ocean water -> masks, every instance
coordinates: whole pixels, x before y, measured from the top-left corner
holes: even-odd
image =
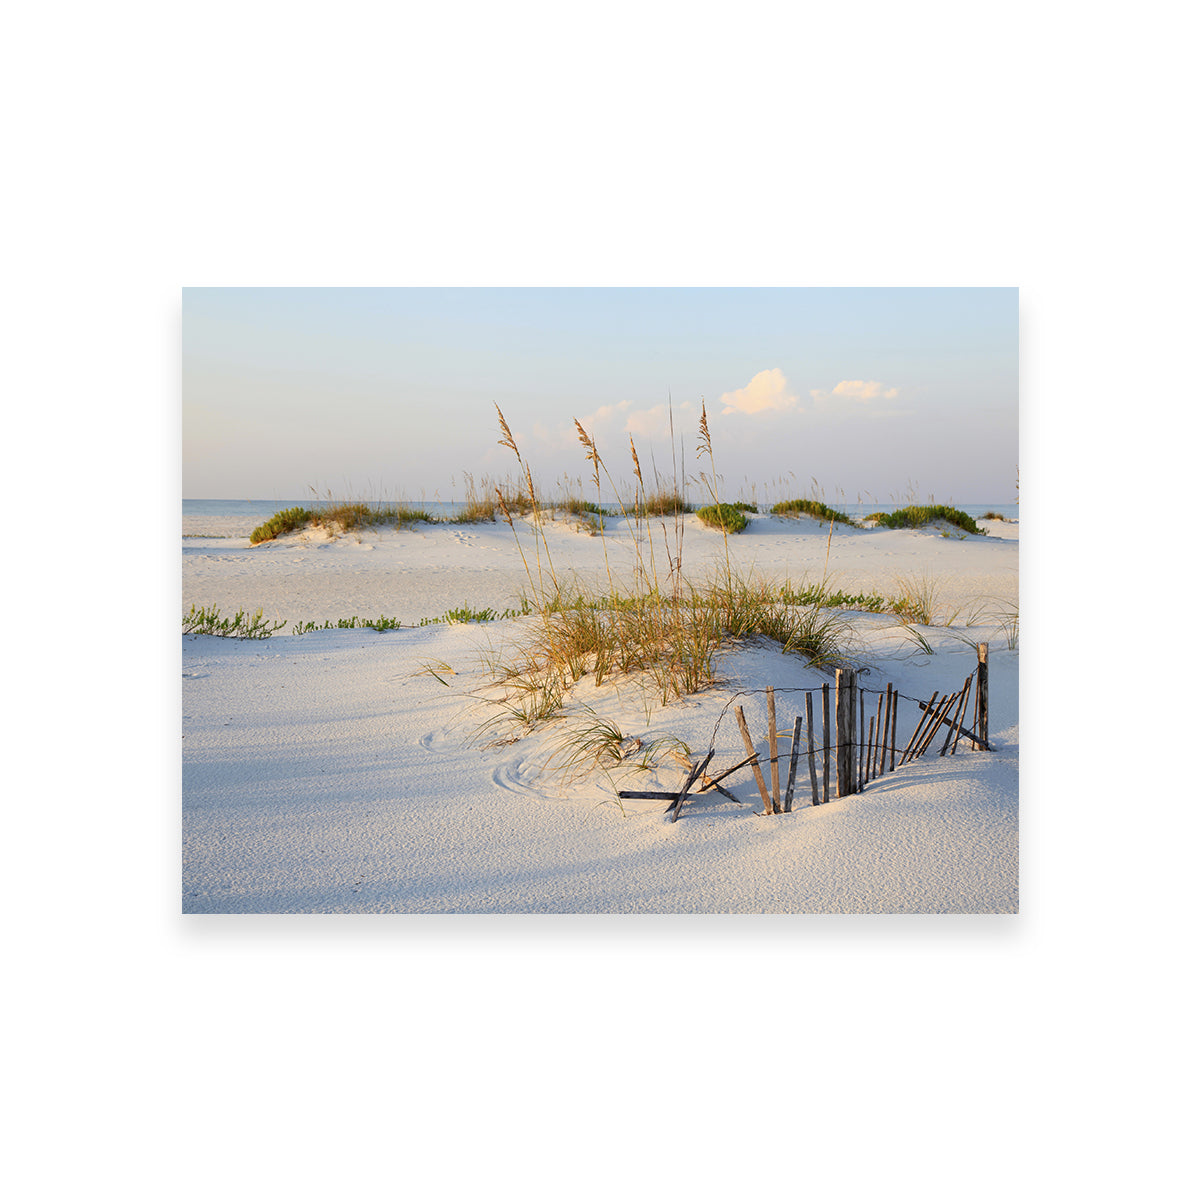
[[[287,500],[217,499],[183,499],[182,504],[182,533],[186,536],[248,537],[254,528],[263,523],[279,511],[294,507],[315,507],[311,498]],[[893,503],[841,503],[833,501],[831,507],[857,518],[881,511],[890,512],[908,505]],[[977,518],[990,511],[998,513],[1010,521],[1019,521],[1019,506],[1013,503],[999,503],[988,505],[953,505],[970,516]],[[452,501],[409,501],[410,507],[423,509],[435,517],[450,518],[462,511],[465,504]]]

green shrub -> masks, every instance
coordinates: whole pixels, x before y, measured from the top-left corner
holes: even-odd
[[[746,516],[737,506],[725,503],[720,503],[700,508],[696,514],[703,523],[714,528],[723,528],[726,532],[739,533],[745,529],[748,523]]]
[[[315,514],[309,510],[302,507],[295,507],[275,513],[269,520],[252,531],[249,542],[253,545],[272,539],[283,533],[287,533],[307,525],[314,519]]]
[[[805,499],[795,499],[776,503],[771,510],[772,514],[785,516],[808,515],[826,522],[832,521],[856,527],[857,522],[846,514],[836,511],[822,502]]]
[[[973,518],[961,511],[944,505],[912,505],[892,513],[877,513],[870,517],[880,525],[889,529],[912,528],[919,528],[929,524],[936,520],[943,520],[971,534],[982,535],[986,532],[979,528]]]

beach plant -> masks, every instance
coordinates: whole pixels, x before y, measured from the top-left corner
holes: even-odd
[[[727,503],[719,503],[713,505],[705,506],[697,510],[696,515],[701,522],[712,528],[720,528],[726,532],[741,533],[747,527],[748,521],[741,507]]]
[[[772,514],[791,517],[805,515],[827,522],[835,522],[854,527],[859,523],[849,516],[832,508],[821,501],[806,499],[792,499],[774,504],[771,509]]]
[[[960,510],[940,504],[910,505],[890,513],[878,512],[867,519],[875,521],[879,525],[889,529],[920,528],[939,520],[944,521],[963,530],[968,534],[984,536],[987,532],[979,528],[974,519]]]
[[[1019,603],[1015,601],[1003,605],[1000,614],[1000,628],[1008,649],[1013,650],[1017,649],[1019,644]]]
[[[916,627],[906,624],[902,624],[901,629],[906,639],[913,643],[919,653],[931,656],[934,652],[931,642]]]
[[[897,595],[891,600],[892,611],[906,624],[933,625],[937,611],[942,584],[941,579],[925,574],[898,575],[895,580]]]
[[[189,612],[183,615],[181,631],[185,634],[199,634],[239,639],[260,640],[268,638],[284,626],[287,622],[272,623],[264,619],[261,607],[249,615],[241,609],[231,618],[223,618],[216,605],[198,608],[193,604]]]
[[[293,626],[292,634],[297,636],[313,632],[336,629],[373,629],[379,632],[410,628],[398,619],[381,615],[377,618],[368,618],[356,616],[340,618],[335,621],[327,620],[320,624],[313,621],[300,622]]]
[[[250,536],[250,545],[255,545],[275,538],[282,534],[307,526],[313,519],[314,515],[312,511],[303,507],[297,506],[276,513],[264,523],[253,530]]]

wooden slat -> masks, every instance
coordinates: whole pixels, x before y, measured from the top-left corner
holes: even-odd
[[[859,689],[858,722],[857,736],[858,740],[858,757],[856,774],[858,781],[858,790],[865,786],[866,778],[865,770],[868,759],[864,742],[867,730],[865,715],[865,694]]]
[[[899,694],[897,689],[892,694],[891,742],[890,765],[889,770],[894,771],[896,767],[896,739],[898,716],[898,710]]]
[[[677,821],[687,798],[689,791],[697,776],[701,775],[716,751],[711,748],[704,760],[690,774],[674,805],[674,813],[672,817],[672,822]]]
[[[776,813],[781,812],[781,807],[776,716],[774,688],[768,685],[766,692],[768,715],[768,744],[770,759],[771,781],[771,791],[773,807]]]
[[[830,701],[829,686],[826,682],[822,687],[823,725],[823,746],[824,750],[823,773],[823,803],[828,803],[830,798]]]
[[[959,699],[958,693],[946,696],[932,717],[929,728],[922,741],[915,757],[921,757],[927,751],[945,718],[945,715]]]
[[[886,691],[886,699],[884,709],[884,730],[881,742],[882,749],[881,760],[881,773],[888,771],[888,751],[889,741],[892,737],[893,705],[894,696],[891,683],[888,683]]]
[[[769,815],[773,814],[773,808],[767,788],[747,726],[743,708],[739,705],[736,709],[736,716],[741,734],[748,754],[754,757],[752,768],[759,791],[764,804],[764,814]]]
[[[872,756],[872,778],[877,777],[882,773],[880,763],[884,741],[884,696],[881,692],[877,704],[877,711],[875,721],[875,735],[876,739]]]
[[[807,729],[808,761],[812,794],[812,806],[820,804],[816,766],[816,757],[814,743],[812,693],[806,691],[805,698]]]
[[[964,683],[964,687],[960,694],[960,698],[955,710],[955,714],[949,725],[948,731],[940,752],[940,756],[945,756],[955,734],[956,728],[960,723],[962,714],[965,710],[965,706],[968,693],[973,681],[973,676],[968,676]]]
[[[930,717],[932,710],[938,699],[940,693],[935,690],[927,704],[918,701],[918,707],[922,710],[920,718],[901,759],[901,766],[908,761],[917,744],[926,723]]]
[[[793,731],[786,794],[784,804],[784,813],[792,812],[792,807],[801,733],[802,719],[798,714],[795,719]]]
[[[974,736],[969,730],[964,727],[961,732],[961,736],[965,737],[974,742],[975,740]],[[926,702],[918,702],[920,707],[924,709],[928,708]],[[942,721],[943,723],[950,718],[943,716]],[[984,748],[977,745],[977,748]]]
[[[854,794],[856,790],[855,739],[856,675],[851,669],[838,669],[836,675],[836,738],[837,760],[837,794],[839,798]]]

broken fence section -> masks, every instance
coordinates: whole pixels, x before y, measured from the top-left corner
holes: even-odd
[[[679,792],[619,790],[619,799],[664,800],[672,821],[677,821],[688,798],[713,789],[737,805],[742,803],[720,782],[750,766],[766,815],[791,812],[798,785],[803,790],[799,764],[802,757],[806,760],[812,806],[830,802],[831,765],[835,769],[837,798],[855,794],[881,775],[890,773],[939,746],[938,755],[954,754],[964,740],[970,749],[988,751],[988,643],[978,645],[978,663],[959,691],[945,696],[936,691],[925,701],[901,695],[890,683],[884,692],[859,687],[856,671],[837,670],[831,707],[830,685],[804,690],[804,712],[795,716],[791,733],[779,732],[773,686],[766,689],[768,720],[766,761],[770,772],[769,786],[741,705],[734,712],[747,757],[713,777],[706,772],[716,750],[692,767]],[[788,741],[786,786],[781,799],[780,785],[780,739]],[[820,739],[815,731],[813,692],[821,692]],[[900,728],[914,723],[908,741],[903,744]],[[876,697],[874,712],[870,713],[868,695]]]

